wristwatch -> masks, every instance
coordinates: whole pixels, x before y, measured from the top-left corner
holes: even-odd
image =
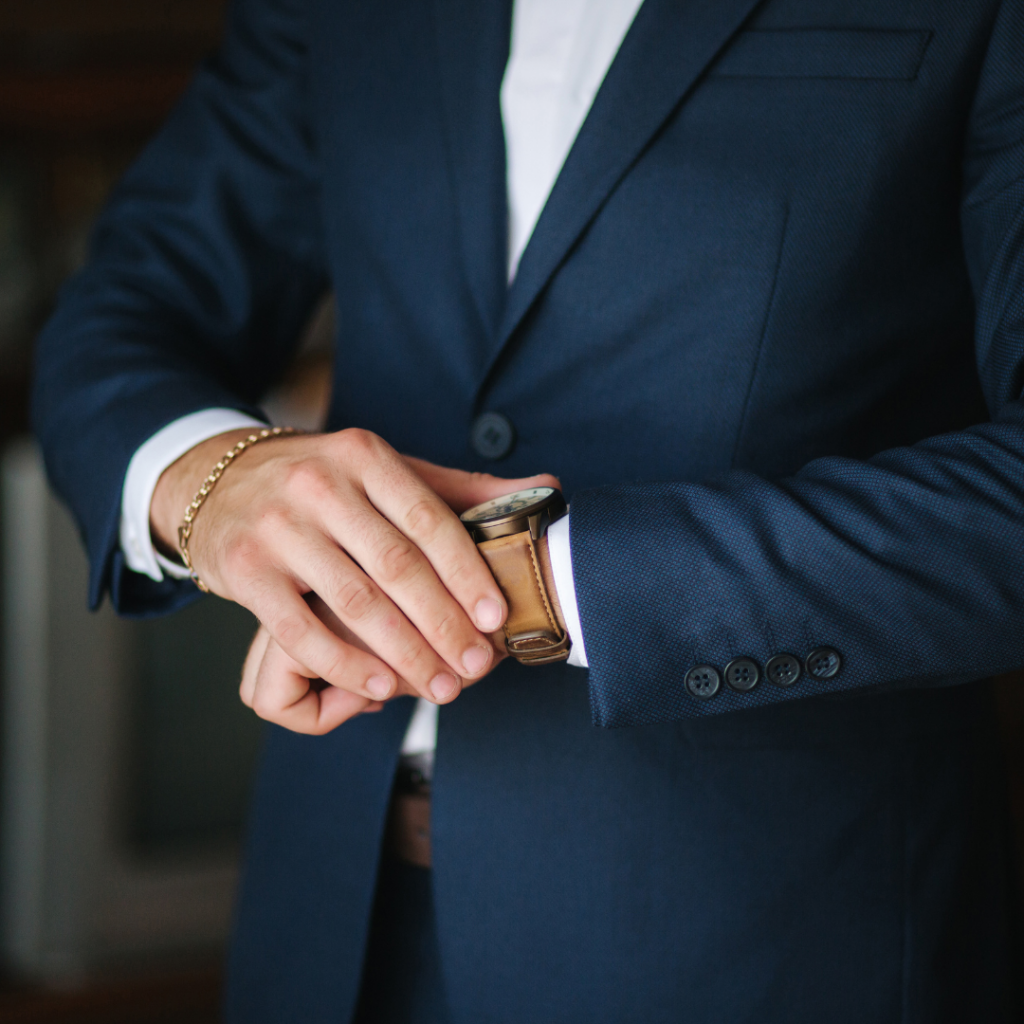
[[[484,503],[465,511],[461,517],[493,574],[510,608],[504,629],[507,652],[521,663],[533,665],[547,664],[568,659],[571,643],[568,634],[559,621],[545,577],[552,579],[546,551],[540,543],[550,525],[566,513],[566,504],[560,491],[548,486],[519,491]]]

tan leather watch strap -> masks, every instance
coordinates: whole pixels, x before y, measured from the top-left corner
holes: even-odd
[[[564,660],[569,656],[569,637],[561,626],[548,594],[537,546],[528,531],[480,542],[478,547],[508,602],[509,612],[504,628],[508,653],[524,663],[541,664]]]

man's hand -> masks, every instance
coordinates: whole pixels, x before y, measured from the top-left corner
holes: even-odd
[[[262,624],[252,642],[245,661],[239,692],[242,702],[260,717],[295,732],[317,735],[327,733],[358,714],[382,710],[385,704],[310,677],[310,672],[284,652]],[[358,647],[362,646],[358,640],[317,596],[308,594],[307,601],[316,616],[344,641]]]
[[[499,629],[507,612],[504,598],[455,512],[522,487],[558,484],[549,476],[510,480],[452,470],[400,456],[378,436],[359,429],[332,434],[279,439],[255,446],[225,473],[198,514],[189,549],[197,571],[213,592],[247,606],[263,624],[247,660],[242,694],[259,714],[297,731],[324,732],[357,713],[400,693],[412,693],[442,704],[455,698],[462,686],[483,677],[501,657],[488,635]],[[154,539],[165,549],[176,551],[176,531],[186,506],[213,464],[247,431],[235,431],[204,442],[165,471],[155,491],[150,514]],[[312,593],[323,601],[319,616],[305,596]],[[335,689],[322,689],[309,681],[319,679]]]

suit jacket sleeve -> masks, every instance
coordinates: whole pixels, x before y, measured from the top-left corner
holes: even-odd
[[[84,534],[91,564],[90,603],[95,607],[108,587],[120,612],[139,615],[168,610],[194,597],[192,584],[169,580],[158,583],[126,569],[118,545],[120,492],[129,459],[145,440],[178,417],[209,407],[239,408],[260,415],[252,404],[279,374],[311,308],[326,286],[315,151],[306,120],[306,58],[300,5],[292,0],[256,0],[232,5],[224,47],[202,67],[172,117],[118,187],[94,230],[88,267],[67,285],[38,345],[32,414],[52,482],[74,512]]]
[[[615,486],[574,493],[572,500],[572,557],[588,657],[591,704],[596,724],[619,726],[714,714],[815,695],[899,685],[935,686],[966,681],[1024,666],[1024,228],[1024,4],[1004,4],[991,37],[965,139],[962,221],[965,252],[976,300],[976,362],[992,421],[863,460],[819,458],[789,478],[769,480],[738,470],[703,483]],[[763,681],[747,694],[724,689],[714,699],[699,701],[685,692],[684,673],[700,663],[722,668],[739,655],[764,663],[778,652],[803,657],[823,644],[840,651],[844,666],[832,680],[803,679],[788,689]]]

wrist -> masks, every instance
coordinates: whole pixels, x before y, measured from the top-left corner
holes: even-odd
[[[551,563],[548,538],[546,533],[536,545],[538,560],[544,585],[551,607],[559,626],[564,634],[568,632],[564,615],[559,601],[557,589]]]
[[[568,659],[571,642],[556,587],[546,529],[565,513],[566,505],[559,490],[552,487],[534,487],[511,493],[470,508],[461,515],[506,599],[509,609],[503,629],[508,653],[524,664],[545,664]]]
[[[216,435],[195,446],[168,467],[161,475],[154,490],[150,508],[150,530],[153,543],[157,550],[176,561],[180,558],[178,550],[178,528],[181,524],[186,509],[212,468],[232,446],[252,433],[252,428],[240,428]]]

